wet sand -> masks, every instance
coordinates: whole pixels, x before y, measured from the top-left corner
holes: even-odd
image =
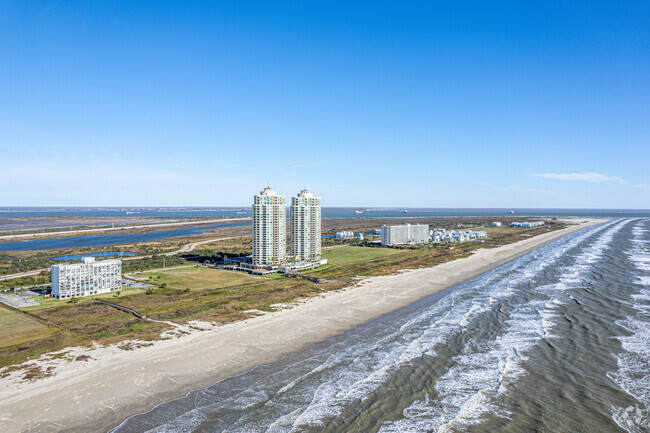
[[[87,362],[73,362],[63,366],[54,377],[27,384],[10,383],[11,378],[0,380],[0,415],[0,431],[106,431],[131,415],[148,410],[157,404],[182,396],[191,390],[204,388],[220,380],[241,373],[322,340],[467,280],[578,230],[605,221],[593,219],[578,219],[576,225],[497,248],[478,250],[473,256],[428,268],[405,271],[396,275],[366,278],[353,287],[308,300],[293,308],[218,327],[205,331],[197,331],[181,338],[157,342],[153,345],[132,351],[125,351],[110,347],[86,351],[93,359]]]

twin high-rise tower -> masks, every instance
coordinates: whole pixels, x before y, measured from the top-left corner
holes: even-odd
[[[286,203],[285,196],[280,196],[272,189],[267,187],[254,197],[252,221],[253,230],[252,243],[252,250],[253,264],[258,265],[275,265],[284,263],[286,254]]]
[[[291,254],[295,260],[300,262],[318,260],[321,256],[321,197],[315,197],[306,190],[302,190],[297,196],[292,198],[291,213]]]
[[[253,265],[278,265],[286,262],[286,197],[278,195],[273,189],[267,187],[258,195],[254,195],[253,212]],[[297,261],[311,261],[321,258],[321,199],[312,195],[306,190],[302,190],[297,196],[292,198],[291,213],[291,259]]]

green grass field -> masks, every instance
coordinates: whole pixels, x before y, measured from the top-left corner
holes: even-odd
[[[440,262],[440,257],[449,254],[447,249],[436,247],[429,247],[414,249],[400,249],[371,247],[345,246],[324,250],[322,255],[328,259],[328,265],[309,272],[309,275],[336,281],[352,281],[356,276],[386,275],[401,269],[433,265]]]
[[[15,311],[0,307],[0,349],[18,344],[22,344],[45,337],[48,337],[55,332],[55,328],[51,328],[41,323],[37,320]]]
[[[151,273],[148,283],[158,286],[147,295],[132,296],[128,294],[117,299],[118,303],[129,307],[158,320],[177,320],[196,319],[208,321],[225,322],[245,317],[244,311],[253,309],[270,310],[273,303],[285,302],[300,296],[310,296],[319,292],[321,288],[315,288],[313,283],[301,279],[289,278],[277,274],[267,277],[253,276],[246,273],[212,268],[195,267]]]
[[[195,290],[203,289],[213,287],[219,287],[223,288],[243,284],[249,281],[255,281],[256,278],[246,273],[241,272],[221,270],[201,267],[192,267],[159,272],[146,273],[150,278],[145,282],[156,285],[165,284],[167,289],[180,290],[186,289]]]
[[[385,248],[373,248],[353,246],[343,246],[341,247],[329,248],[323,250],[323,257],[328,258],[328,264],[340,265],[354,262],[365,261],[398,254],[403,254],[404,250]]]

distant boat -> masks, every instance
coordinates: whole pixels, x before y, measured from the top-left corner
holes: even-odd
[[[403,212],[408,214],[409,213],[413,213],[413,211],[405,210]]]
[[[510,213],[510,214],[514,214],[515,212],[511,210]]]
[[[142,212],[132,211],[128,211],[126,212],[127,216],[129,214],[139,214]]]
[[[355,213],[358,214],[362,214],[363,212],[364,211],[356,210]]]
[[[237,212],[237,214],[244,214],[248,213],[245,211],[241,211],[243,212]]]

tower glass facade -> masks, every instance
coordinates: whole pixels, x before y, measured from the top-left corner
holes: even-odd
[[[291,213],[291,255],[294,260],[299,261],[310,261],[319,259],[321,256],[321,197],[315,197],[306,190],[302,190],[297,196],[292,198]]]
[[[254,196],[254,202],[252,207],[253,215],[252,257],[254,265],[277,265],[285,262],[286,254],[286,197],[278,195],[273,189],[267,187],[257,195]]]

